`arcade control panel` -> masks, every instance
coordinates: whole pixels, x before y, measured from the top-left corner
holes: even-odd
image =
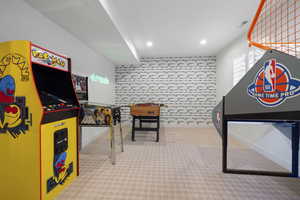
[[[54,95],[43,91],[42,93],[41,91],[41,96],[42,102],[44,102],[43,108],[46,113],[49,112],[65,110],[74,109],[78,108],[78,106],[74,104],[69,102],[66,100],[61,99],[58,97]]]

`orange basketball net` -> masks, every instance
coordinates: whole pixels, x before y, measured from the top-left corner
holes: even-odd
[[[271,49],[275,49],[289,54],[295,56],[300,57],[300,0],[261,0],[259,7],[253,20],[248,33],[248,38],[249,44],[260,48],[266,50]]]

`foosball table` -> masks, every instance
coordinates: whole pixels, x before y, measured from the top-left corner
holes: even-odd
[[[152,131],[156,132],[156,142],[159,142],[160,116],[160,108],[167,105],[162,104],[146,103],[142,104],[134,104],[130,105],[130,114],[131,114],[133,118],[132,123],[132,141],[135,141],[135,131]],[[143,127],[143,123],[155,123],[156,127],[155,128]],[[139,121],[139,127],[136,127],[135,123],[137,118]]]

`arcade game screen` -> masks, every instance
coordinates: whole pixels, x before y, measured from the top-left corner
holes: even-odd
[[[32,66],[35,77],[36,86],[45,111],[51,111],[55,110],[72,108],[77,107],[77,102],[75,102],[76,97],[74,98],[75,94],[71,84],[64,84],[65,81],[71,81],[69,76],[67,72],[37,65],[33,64]]]

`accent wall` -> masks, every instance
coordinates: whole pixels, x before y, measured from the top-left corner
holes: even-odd
[[[116,67],[116,103],[119,105],[125,105],[135,103],[142,103],[151,102],[169,105],[166,109],[164,106],[161,110],[161,125],[171,127],[204,127],[211,126],[211,112],[216,102],[216,56],[198,56],[196,57],[169,57],[147,58],[142,58],[140,65],[122,65]],[[126,120],[131,119],[128,114],[129,108],[123,116]]]

